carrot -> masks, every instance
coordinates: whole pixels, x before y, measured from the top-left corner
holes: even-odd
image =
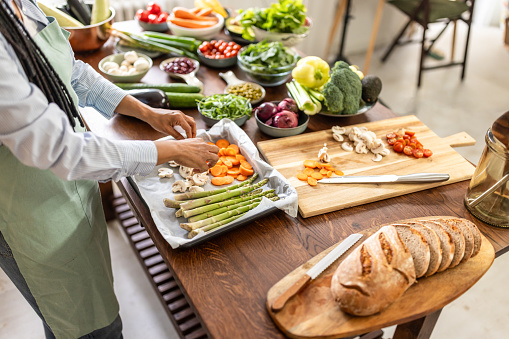
[[[312,186],[316,186],[317,184],[317,180],[312,177],[308,177],[307,180],[308,184]]]
[[[225,139],[220,139],[216,141],[216,145],[221,149],[226,148],[230,145],[229,141]]]
[[[305,175],[310,176],[314,173],[314,170],[311,168],[305,168],[303,172]]]
[[[237,153],[235,149],[231,148],[230,147],[229,145],[223,152],[225,155],[230,156],[235,156]]]
[[[238,154],[240,154],[240,150],[238,146],[234,144],[230,144],[227,148],[231,148],[235,150],[235,155]]]
[[[228,159],[227,158],[224,162],[223,160],[224,165],[229,169],[233,167],[233,166],[232,162]]]
[[[327,164],[323,164],[322,167],[328,170],[332,170],[330,169],[333,168],[331,164],[329,163],[325,163]]]
[[[167,20],[178,26],[186,28],[207,28],[215,25],[217,23],[213,21],[204,21],[192,20],[179,18],[173,17],[175,18],[170,18]]]
[[[222,170],[222,165],[216,165],[210,168],[210,172],[214,177],[218,177],[222,174],[223,168]]]
[[[247,169],[252,169],[252,166],[246,161],[240,161],[240,166],[242,166],[246,168]]]
[[[246,159],[243,155],[239,154],[238,153],[235,157],[240,161],[246,161]]]
[[[322,168],[319,172],[320,174],[325,175],[327,174],[328,170],[324,168]]]
[[[235,166],[239,165],[240,163],[240,162],[236,157],[232,156],[227,156],[226,158]]]
[[[220,159],[216,162],[215,166],[220,165],[224,164],[223,163],[221,159]]]
[[[313,178],[319,180],[323,179],[323,175],[318,172],[314,172],[311,176]]]
[[[233,167],[229,169],[228,168],[227,175],[234,176],[238,176],[240,173],[240,168],[236,167]]]
[[[211,183],[214,185],[219,186],[227,184],[233,182],[234,178],[232,177],[226,176],[222,176],[224,177],[215,177],[211,179]]]
[[[326,175],[327,177],[331,177],[333,173],[333,171],[327,171]]]
[[[174,7],[172,11],[175,17],[175,18],[191,20],[196,21],[212,21],[217,22],[217,18],[215,17],[209,17],[201,16],[196,14],[191,10],[181,7]]]
[[[304,164],[305,167],[310,168],[316,168],[316,161],[312,160],[304,160],[303,164]]]
[[[306,173],[301,172],[297,174],[297,178],[300,180],[305,181],[307,181],[308,175],[304,174]]]
[[[228,170],[228,167],[225,165],[221,165],[222,171],[222,175],[220,176],[225,176]]]
[[[227,175],[227,176],[224,177],[226,181],[226,184],[229,184],[233,182],[234,181],[234,177],[232,176]]]
[[[203,9],[201,8],[196,8],[196,7],[190,10],[190,11],[195,14],[197,14]]]
[[[254,172],[252,168],[251,169],[249,168],[244,167],[244,164],[241,164],[239,170],[240,168],[240,174],[244,175],[245,176],[250,176],[254,174]]]
[[[315,161],[315,168],[319,169],[323,169],[321,168],[323,167],[321,163]]]
[[[207,142],[207,144],[216,146],[216,144],[212,142]]]
[[[339,176],[343,176],[344,174],[342,171],[338,170],[337,170],[336,169],[335,174]]]
[[[239,174],[236,179],[239,181],[245,181],[247,178],[248,177],[241,174]]]
[[[198,13],[194,13],[197,15],[200,16],[210,16],[208,15],[212,14],[212,8],[203,8],[205,9],[201,9]]]

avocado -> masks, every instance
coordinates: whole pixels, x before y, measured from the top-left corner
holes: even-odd
[[[372,75],[367,75],[361,80],[362,86],[362,99],[367,103],[372,103],[377,100],[382,88],[382,82],[380,78],[376,76]]]

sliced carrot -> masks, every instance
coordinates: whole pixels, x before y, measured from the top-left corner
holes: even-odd
[[[217,186],[219,186],[232,183],[234,180],[235,179],[231,176],[225,176],[221,177],[215,177],[211,179],[211,183]]]
[[[235,156],[237,154],[236,150],[228,146],[224,151],[223,150],[224,155],[229,156]]]
[[[315,168],[321,169],[322,168],[322,164],[318,162],[315,161]]]
[[[216,163],[215,165],[222,165],[223,163],[221,159],[219,159]]]
[[[216,141],[216,145],[221,149],[226,148],[230,145],[229,141],[225,139],[220,139]]]
[[[191,12],[195,13],[193,14],[198,14],[202,9],[203,8],[195,8],[191,9]]]
[[[224,162],[223,160],[223,164],[229,169],[233,167],[233,166],[232,162],[228,159],[227,158]]]
[[[216,146],[216,144],[212,142],[207,142],[207,144]]]
[[[240,165],[240,162],[236,157],[232,156],[227,156],[227,159],[235,166]]]
[[[236,154],[240,154],[240,150],[238,146],[234,144],[230,144],[227,148],[231,148],[235,150]]]
[[[330,163],[326,163],[322,165],[322,167],[328,170],[331,170],[332,166]]]
[[[246,161],[246,159],[243,155],[239,154],[238,153],[235,157],[240,161]]]
[[[218,150],[218,154],[221,158],[221,156],[225,156],[224,153],[224,148],[220,148],[219,152]]]
[[[228,167],[225,165],[221,165],[222,170],[222,174],[223,176],[226,175],[227,171],[228,171]]]
[[[241,174],[239,174],[236,179],[239,181],[245,181],[247,178],[248,177]]]
[[[311,168],[305,168],[303,172],[305,174],[308,176],[311,176],[314,172],[315,171]]]
[[[308,184],[312,186],[316,186],[317,184],[317,180],[312,177],[308,177],[307,180]]]
[[[239,170],[240,168],[240,174],[241,174],[245,176],[250,176],[254,174],[254,172],[252,168],[250,169],[243,166],[245,165],[241,164]]]
[[[318,172],[314,172],[311,176],[313,178],[319,180],[323,179],[323,175]]]
[[[209,16],[212,12],[212,8],[203,8],[205,9],[201,9],[198,13],[194,13],[197,14],[199,16]]]
[[[167,20],[178,26],[188,28],[207,28],[215,25],[217,23],[214,21],[204,21],[185,19],[174,17]]]
[[[344,174],[342,171],[338,170],[337,170],[336,169],[335,174],[339,176],[343,176]]]
[[[211,168],[210,169],[210,173],[213,175],[211,176],[217,177],[221,175],[223,170],[222,167],[222,165],[216,165]]]
[[[333,171],[327,171],[326,175],[327,177],[331,177],[333,173]]]
[[[232,176],[236,176],[240,174],[240,168],[236,167],[231,167],[233,168],[228,169],[227,174],[228,175]]]
[[[316,161],[312,160],[304,160],[303,164],[304,164],[305,167],[310,168],[316,168]]]
[[[308,175],[304,174],[306,173],[301,172],[297,174],[297,178],[300,180],[305,181],[307,181]]]
[[[319,172],[320,174],[325,175],[327,174],[328,170],[324,168],[322,168]]]
[[[252,166],[246,161],[240,161],[240,166],[242,166],[246,168],[247,169],[252,169]]]

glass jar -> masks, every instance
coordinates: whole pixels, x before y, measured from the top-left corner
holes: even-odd
[[[490,127],[487,132],[485,138],[486,145],[478,165],[471,180],[470,185],[464,200],[466,206],[470,213],[479,219],[491,225],[502,227],[509,227],[509,151],[505,145],[495,138]]]

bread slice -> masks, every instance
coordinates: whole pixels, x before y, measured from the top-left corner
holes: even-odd
[[[481,233],[476,225],[472,222],[466,219],[461,219],[459,220],[463,221],[470,230],[472,233],[474,240],[474,246],[473,251],[471,257],[473,257],[478,254],[481,248],[482,242],[482,238]]]
[[[355,249],[338,267],[331,280],[331,292],[342,311],[359,316],[367,316],[378,312],[389,306],[407,290],[415,281],[415,272],[411,254],[399,237],[395,228],[391,226],[384,226]]]
[[[463,219],[456,218],[452,218],[450,219],[445,219],[446,222],[455,226],[460,230],[464,237],[465,241],[465,251],[463,256],[460,262],[464,262],[468,260],[471,256],[473,252],[474,246],[474,238],[472,233],[470,229],[463,220]]]
[[[448,268],[452,268],[459,264],[463,257],[465,250],[465,240],[463,234],[458,227],[454,225],[447,222],[446,219],[434,219],[429,222],[435,222],[441,225],[452,237],[455,246],[455,250],[453,258]]]
[[[430,261],[430,251],[429,246],[426,240],[422,234],[418,231],[414,229],[407,225],[401,224],[394,224],[393,226],[395,227],[401,239],[406,246],[410,251],[414,263],[416,276],[417,278],[421,277],[425,275],[428,269]]]
[[[408,225],[422,234],[428,243],[430,251],[430,261],[428,269],[425,274],[425,276],[429,276],[437,272],[439,268],[442,261],[442,252],[439,238],[435,231],[419,222],[405,222],[404,224]]]
[[[434,230],[440,240],[440,244],[442,255],[442,259],[437,272],[443,271],[449,267],[453,259],[455,251],[455,245],[451,234],[447,231],[438,223],[426,220],[419,220],[419,222],[433,230]]]

